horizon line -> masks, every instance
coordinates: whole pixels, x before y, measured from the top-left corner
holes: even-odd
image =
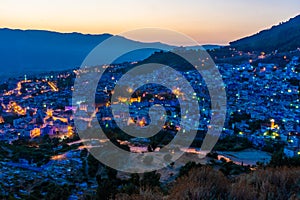
[[[0,30],[4,30],[4,29],[16,31],[40,31],[53,33],[64,34],[76,34],[94,36],[109,35],[114,36],[118,36],[123,37],[129,40],[145,43],[160,43],[169,45],[173,46],[182,47],[191,47],[194,45],[185,45],[177,44],[179,45],[174,45],[159,41],[154,42],[150,42],[139,40],[131,39],[121,35],[109,33],[108,32],[98,33],[92,33],[73,31],[67,31],[67,32],[50,29],[26,29],[10,27],[4,27],[0,26]],[[225,44],[223,43],[209,43],[211,42],[205,43],[199,43],[200,46],[209,45],[228,46],[231,41],[230,41]],[[247,37],[246,35],[245,37]]]

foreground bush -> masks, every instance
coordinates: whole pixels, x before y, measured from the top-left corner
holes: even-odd
[[[157,190],[153,191],[150,189],[144,190],[140,190],[139,194],[134,194],[130,196],[126,194],[121,194],[117,195],[117,199],[126,199],[137,200],[141,199],[152,200],[153,199],[182,200],[231,199],[232,200],[283,200],[287,199],[292,200],[300,199],[300,168],[286,168],[288,167],[259,169],[248,174],[244,174],[234,177],[227,177],[221,172],[210,167],[204,166],[206,167],[199,167],[191,169],[189,173],[177,179],[172,185],[168,195],[164,195]]]
[[[300,168],[289,168],[285,167],[283,168],[274,168],[260,169],[249,174],[244,174],[238,177],[234,183],[232,183],[231,188],[230,196],[234,199],[243,199],[248,200],[259,199],[276,199],[280,200],[287,199],[300,199]]]
[[[171,191],[168,199],[179,199],[177,200],[184,199],[182,200],[189,199],[222,199],[228,196],[228,187],[229,183],[226,177],[219,171],[214,170],[209,167],[203,167],[199,168],[195,168],[190,171],[187,176],[184,176],[178,179]]]
[[[116,197],[117,200],[163,200],[164,198],[163,194],[156,190],[148,189],[143,189],[141,190],[140,190],[139,194],[128,195],[126,194],[118,194]]]

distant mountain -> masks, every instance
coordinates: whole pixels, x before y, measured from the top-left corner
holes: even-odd
[[[105,34],[95,35],[75,33],[61,33],[48,31],[34,30],[14,30],[5,28],[0,30],[0,77],[7,76],[13,76],[51,71],[72,69],[81,65],[83,60],[97,45],[108,38],[113,36],[109,34]],[[160,43],[151,43],[152,49],[145,49],[131,53],[120,58],[116,61],[120,62],[129,61],[127,62],[142,60],[148,57],[158,49],[172,49],[174,47]],[[125,48],[128,46],[140,48],[144,48],[148,46],[148,44],[131,40],[118,36],[119,45]],[[110,53],[113,47],[108,47],[107,51],[103,52],[102,56],[105,57]],[[104,63],[96,63],[99,64],[106,64]]]
[[[264,30],[254,35],[240,39],[236,41],[230,42],[230,46],[244,51],[259,51],[270,52],[276,50],[283,52],[284,51],[289,51],[294,50],[300,47],[300,14],[294,18],[291,18],[289,21],[282,23],[267,30]]]
[[[185,48],[189,50],[204,50],[202,49],[206,50],[209,50],[218,49],[222,47],[221,45],[207,44],[206,45],[196,46],[186,46]]]

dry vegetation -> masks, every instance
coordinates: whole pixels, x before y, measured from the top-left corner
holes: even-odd
[[[300,167],[286,168],[288,167],[259,169],[248,174],[244,174],[234,177],[226,177],[222,172],[214,170],[210,167],[204,166],[206,167],[194,168],[186,175],[181,177],[174,182],[169,191],[169,194],[163,195],[160,191],[147,189],[140,191],[140,194],[135,194],[130,196],[125,194],[121,194],[117,195],[117,199],[126,199],[139,200],[143,199],[150,200],[161,200],[159,199],[175,200],[213,199],[252,200],[257,200],[276,199],[281,200],[288,199],[293,200],[300,199]]]
[[[250,199],[248,200],[257,199],[276,199],[280,200],[287,199],[300,199],[300,168],[289,168],[285,167],[276,169],[277,168],[260,169],[252,173],[239,176],[231,186],[230,192],[230,196],[239,199]]]

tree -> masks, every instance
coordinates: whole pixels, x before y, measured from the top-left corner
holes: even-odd
[[[178,177],[179,178],[188,174],[191,169],[195,168],[199,168],[203,165],[199,164],[196,164],[195,162],[190,162],[186,163],[182,168],[181,166]]]
[[[101,163],[90,154],[89,155],[87,159],[88,163],[88,175],[91,177],[95,177],[99,168],[99,165]]]
[[[184,176],[180,177],[176,182],[174,186],[171,190],[169,197],[169,199],[227,199],[229,187],[230,185],[226,177],[220,172],[216,171],[213,169],[207,166],[199,168],[193,168],[189,173]]]
[[[141,181],[141,186],[146,187],[144,188],[148,187],[152,188],[156,187],[160,187],[160,182],[159,182],[161,175],[162,174],[160,174],[155,171],[151,172],[144,173],[144,175]]]
[[[114,198],[117,193],[117,185],[115,180],[111,179],[103,179],[99,174],[97,177],[98,186],[97,191],[97,199],[102,200],[107,200],[113,198],[114,200]]]

